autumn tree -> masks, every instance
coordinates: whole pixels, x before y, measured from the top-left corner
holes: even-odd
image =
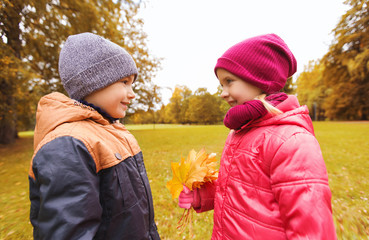
[[[209,93],[206,88],[201,88],[197,89],[194,93],[186,86],[176,86],[171,97],[169,102],[166,106],[162,105],[161,109],[156,112],[160,123],[175,123],[186,124],[190,123],[203,124],[213,124],[222,121],[226,111],[223,103],[219,96],[218,92],[214,94]],[[225,105],[227,103],[224,101]]]
[[[135,109],[140,109],[141,106],[148,105],[152,99],[151,90],[153,86],[151,80],[159,66],[160,60],[150,55],[146,44],[147,35],[142,31],[143,21],[136,17],[141,5],[141,1],[125,0],[82,0],[78,1],[70,0],[3,0],[0,4],[0,28],[1,64],[0,85],[1,112],[0,119],[0,143],[11,143],[17,134],[17,119],[29,119],[24,114],[32,112],[39,97],[53,91],[64,91],[60,82],[58,72],[58,57],[61,46],[69,35],[84,32],[92,32],[103,36],[124,47],[135,59],[139,72],[134,89],[136,93]],[[22,102],[27,103],[20,108],[16,105]]]
[[[221,98],[222,88],[221,86],[218,86],[217,91],[214,95],[213,93],[213,95],[215,98],[219,107],[220,115],[221,121],[223,121],[223,119],[227,112],[230,108],[229,104],[223,99]]]
[[[308,106],[312,119],[317,120],[324,120],[324,109],[323,107],[326,94],[329,93],[329,89],[325,86],[323,81],[322,74],[325,67],[318,61],[310,61],[308,65],[306,65],[304,71],[298,77],[296,83],[297,88],[296,91],[300,104]]]
[[[287,94],[294,94],[296,90],[295,89],[296,85],[293,81],[293,77],[292,76],[288,78],[285,85],[281,91],[286,93]]]
[[[161,101],[161,95],[160,91],[161,87],[151,83],[146,83],[145,88],[141,89],[140,94],[141,102],[135,104],[127,110],[127,115],[124,120],[124,122],[143,123],[156,123],[159,117],[155,113],[155,108]],[[136,89],[137,92],[137,86]]]
[[[192,91],[186,86],[181,86],[182,88],[182,102],[180,111],[179,122],[180,123],[184,124],[185,123],[189,123],[189,121],[186,117],[186,113],[187,113],[190,106],[190,98],[192,95]]]
[[[188,107],[188,98],[191,96],[192,92],[189,88],[185,86],[181,86],[177,85],[174,90],[171,99],[170,97],[170,101],[165,108],[165,123],[185,123],[186,121],[184,117]]]
[[[325,98],[324,105],[327,117],[331,119],[366,120],[369,118],[369,20],[369,6],[367,0],[347,0],[344,2],[352,7],[344,14],[336,27],[333,31],[335,39],[328,52],[323,59],[323,63],[325,67],[323,74],[324,85],[330,88]]]
[[[186,116],[190,123],[211,124],[218,122],[220,119],[220,109],[217,101],[215,97],[208,92],[206,88],[200,88],[195,91],[194,95],[190,98],[189,103],[189,107]]]

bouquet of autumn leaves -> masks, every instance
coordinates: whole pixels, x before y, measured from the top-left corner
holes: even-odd
[[[173,199],[178,198],[185,185],[191,191],[197,188],[201,188],[202,185],[207,182],[212,182],[218,178],[217,161],[215,157],[216,155],[215,153],[207,154],[204,148],[197,153],[194,149],[190,151],[187,158],[181,157],[181,162],[172,162],[171,165],[173,176],[172,180],[168,181],[166,187],[170,190]],[[182,233],[184,229],[188,224],[192,225],[191,221],[192,217],[191,212],[192,208],[188,209],[185,209],[181,219],[179,220],[178,224],[180,225],[176,228],[179,228]]]

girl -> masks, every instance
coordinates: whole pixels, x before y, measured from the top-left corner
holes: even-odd
[[[306,106],[300,106],[296,97],[280,92],[289,77],[296,73],[296,60],[284,41],[274,33],[251,38],[234,45],[219,58],[215,67],[215,73],[223,89],[221,96],[231,107],[225,116],[224,123],[231,130],[225,144],[221,160],[218,180],[212,184],[207,184],[201,188],[192,192],[185,187],[179,198],[179,206],[183,208],[193,208],[198,212],[214,209],[214,223],[212,239],[336,239],[331,206],[331,195],[326,168],[319,145],[315,137],[311,119]]]

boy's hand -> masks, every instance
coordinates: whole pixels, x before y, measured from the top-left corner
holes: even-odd
[[[180,194],[178,199],[179,201],[178,203],[179,207],[186,209],[190,209],[194,200],[194,192],[189,189],[188,189],[184,184],[183,189]]]

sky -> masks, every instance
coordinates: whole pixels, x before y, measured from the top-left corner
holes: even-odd
[[[294,54],[298,64],[294,79],[302,72],[310,60],[317,60],[324,56],[334,38],[332,31],[338,23],[341,17],[349,8],[342,0],[148,0],[141,10],[138,16],[144,20],[143,30],[148,34],[147,45],[150,53],[155,57],[162,58],[161,67],[152,82],[163,88],[161,92],[164,104],[167,104],[176,85],[185,85],[194,91],[201,87],[207,88],[210,93],[215,93],[219,84],[213,70],[217,60],[229,47],[245,39],[262,34],[274,33],[280,36],[286,43]]]

